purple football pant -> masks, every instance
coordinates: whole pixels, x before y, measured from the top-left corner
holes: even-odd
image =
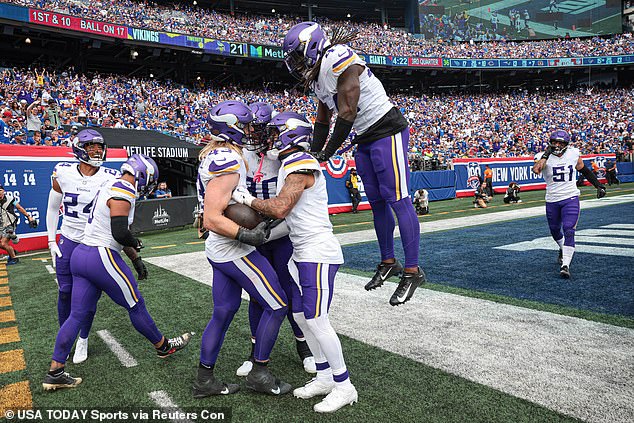
[[[556,202],[546,202],[546,214],[551,234],[555,241],[559,241],[563,237],[565,246],[574,247],[576,243],[574,239],[576,227],[580,213],[580,205],[578,195],[568,199]]]
[[[146,309],[143,298],[138,290],[137,283],[130,269],[121,257],[117,251],[102,247],[92,247],[81,244],[75,248],[71,258],[71,269],[73,277],[73,286],[71,298],[71,311],[69,316],[61,327],[57,335],[53,358],[57,362],[65,363],[81,326],[85,323],[86,319],[95,313],[97,303],[103,290],[113,301],[127,310],[131,321],[136,330],[144,336],[153,344],[158,343],[163,337]]]
[[[61,327],[70,314],[71,308],[71,296],[73,281],[70,266],[70,262],[72,254],[75,249],[79,244],[67,238],[62,235],[58,244],[59,249],[62,253],[62,257],[55,257],[57,284],[58,282],[58,305],[57,303],[59,327]],[[91,316],[87,316],[85,323],[81,328],[80,332],[80,336],[85,339],[88,337],[94,318],[94,312]]]
[[[407,154],[409,147],[409,126],[399,133],[365,144],[360,144],[355,155],[356,166],[363,183],[366,195],[372,208],[375,229],[381,254],[381,260],[386,260],[394,258],[394,232],[395,224],[392,209],[398,220],[401,239],[405,256],[405,268],[418,267],[420,240],[420,225],[409,194],[409,184],[410,172]]]
[[[297,282],[293,290],[293,301],[301,304],[301,311],[296,312],[297,321],[303,329],[307,343],[314,356],[319,379],[332,371],[334,381],[340,383],[348,380],[349,376],[344,359],[340,341],[329,321],[328,313],[333,296],[335,275],[339,267],[339,264],[333,264],[292,261],[289,266],[294,279]]]
[[[292,255],[293,249],[290,238],[287,236],[266,243],[256,248],[272,265],[278,277],[281,286],[290,302],[287,317],[295,337],[300,339],[304,337],[303,333],[296,323],[293,317],[293,312],[295,312],[291,298],[292,294],[291,290],[294,283],[288,269],[288,264]],[[261,317],[263,312],[263,308],[253,297],[249,303],[249,319],[252,338],[254,337]]]
[[[200,363],[210,367],[215,364],[227,330],[241,303],[242,288],[264,308],[255,335],[257,341],[255,345],[254,358],[258,361],[267,361],[277,338],[280,327],[287,312],[287,297],[279,282],[276,274],[270,263],[256,250],[246,256],[230,262],[218,263],[209,260],[213,271],[212,295],[214,304],[212,317],[202,336]]]

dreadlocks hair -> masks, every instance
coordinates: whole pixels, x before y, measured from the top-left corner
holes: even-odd
[[[325,46],[324,50],[332,46],[343,44],[348,44],[356,39],[358,35],[358,31],[348,29],[342,26],[335,27],[330,38],[330,44]],[[304,85],[304,90],[306,91],[310,89],[310,84],[318,79],[322,60],[323,60],[323,54],[313,67],[306,78]]]

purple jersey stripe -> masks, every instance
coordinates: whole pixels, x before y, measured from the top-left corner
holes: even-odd
[[[136,195],[136,193],[134,189],[130,187],[119,181],[116,181],[112,186],[113,188],[117,188],[122,189],[126,191],[131,193],[132,195]]]
[[[293,163],[303,160],[312,160],[313,158],[314,157],[307,153],[303,153],[289,160],[284,162],[284,166],[287,166]]]
[[[235,166],[239,163],[235,160],[230,161],[224,162],[220,164],[216,164],[216,162],[212,162],[209,167],[209,172],[211,172],[216,173],[221,171]]]
[[[352,51],[353,50],[348,50],[348,54],[344,57],[342,58],[334,64],[332,66],[333,70],[335,68],[344,62],[348,59],[354,54]]]

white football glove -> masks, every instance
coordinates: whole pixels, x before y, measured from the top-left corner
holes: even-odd
[[[62,253],[59,248],[56,242],[54,241],[49,241],[48,244],[51,255],[52,264],[53,268],[56,268],[56,257],[62,257]]]
[[[255,197],[250,194],[246,188],[242,187],[237,187],[232,194],[232,199],[236,202],[240,204],[244,204],[250,207]]]

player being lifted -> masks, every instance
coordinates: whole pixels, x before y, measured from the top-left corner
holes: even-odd
[[[407,302],[412,296],[417,287],[426,281],[425,275],[419,264],[420,225],[410,197],[408,188],[410,173],[407,154],[409,141],[409,130],[407,120],[389,100],[382,85],[358,55],[345,44],[353,40],[355,34],[349,34],[340,29],[336,30],[332,40],[328,39],[322,28],[314,22],[303,22],[292,27],[284,38],[283,47],[286,64],[291,74],[304,81],[306,86],[314,91],[319,101],[311,150],[320,161],[328,160],[338,149],[347,138],[353,126],[357,134],[352,142],[358,145],[355,155],[356,165],[373,212],[374,225],[381,253],[381,261],[373,278],[365,287],[367,291],[378,288],[390,277],[402,273],[399,285],[390,299],[390,304],[394,306]],[[394,233],[395,223],[392,212],[396,213],[405,257],[404,268],[394,257]],[[332,135],[323,150],[329,131],[330,118],[334,110],[338,113]]]
[[[325,180],[318,161],[307,152],[313,128],[305,117],[293,112],[284,112],[272,118],[269,126],[271,130],[271,156],[277,155],[281,164],[279,172],[276,197],[264,200],[253,197],[244,187],[238,187],[233,194],[233,200],[247,205],[268,216],[278,219],[286,219],[293,248],[292,259],[288,265],[294,280],[292,304],[294,317],[305,336],[316,363],[317,376],[305,386],[295,389],[293,393],[297,397],[306,399],[321,395],[327,396],[313,407],[316,412],[333,412],[346,405],[356,402],[358,398],[357,391],[350,381],[339,338],[329,322],[328,314],[333,292],[335,275],[343,259],[341,247],[333,233],[328,214],[328,198]]]
[[[70,266],[71,253],[81,243],[95,196],[101,185],[120,177],[119,171],[100,166],[106,159],[107,145],[100,133],[91,128],[78,132],[72,143],[72,150],[79,163],[61,162],[57,164],[51,177],[51,189],[49,195],[46,219],[49,248],[58,283],[58,319],[60,328],[71,313],[71,295],[73,283]],[[72,363],[81,363],[87,359],[88,349],[88,338],[94,315],[88,315],[85,320],[86,325],[81,328]],[[147,278],[147,270],[141,258],[133,248],[124,248],[126,253],[132,261],[140,279]],[[60,205],[64,202],[60,242],[56,242]]]
[[[243,153],[247,168],[247,187],[250,193],[261,200],[275,197],[277,180],[280,163],[276,158],[271,158],[267,155],[268,145],[266,137],[266,127],[275,113],[273,108],[269,103],[257,102],[249,105],[254,115],[253,130],[244,146]],[[281,223],[273,231],[267,242],[256,249],[269,261],[275,270],[282,288],[285,292],[291,302],[291,288],[294,283],[288,269],[288,265],[293,251],[292,245],[288,235],[288,229],[286,223]],[[264,310],[255,299],[251,298],[248,311],[251,334],[251,352],[248,360],[243,363],[237,370],[236,375],[245,376],[252,370],[257,328]],[[288,308],[287,317],[296,339],[296,349],[306,372],[311,373],[316,372],[314,359],[301,330],[294,320],[291,307]]]
[[[212,140],[201,150],[197,181],[197,187],[200,205],[203,210],[203,226],[210,231],[205,244],[206,256],[212,268],[213,280],[212,290],[213,304],[213,314],[202,336],[200,361],[193,392],[195,398],[233,393],[239,390],[238,384],[226,384],[214,378],[214,367],[227,330],[241,303],[242,288],[263,307],[255,335],[254,364],[246,379],[246,386],[251,389],[272,395],[280,395],[290,392],[290,385],[277,379],[267,367],[270,354],[278,335],[279,329],[287,312],[287,297],[271,264],[254,247],[264,243],[269,233],[268,224],[263,222],[251,230],[241,227],[222,214],[232,201],[231,193],[238,186],[246,190],[246,167],[242,154],[242,147],[250,133],[253,114],[247,105],[239,101],[225,101],[213,107],[209,114],[209,123],[216,140]]]
[[[551,234],[559,246],[558,261],[560,265],[560,276],[567,279],[571,277],[570,270],[570,265],[575,249],[575,232],[580,213],[579,190],[576,185],[576,168],[597,190],[597,199],[606,196],[606,189],[598,180],[594,173],[584,165],[577,148],[569,147],[570,136],[565,130],[556,130],[550,136],[549,144],[545,151],[536,154],[533,169],[534,173],[543,175],[547,185],[546,190],[546,214]]]
[[[119,254],[123,247],[130,247],[139,250],[143,247],[141,241],[133,236],[129,230],[129,225],[133,222],[136,197],[151,192],[158,178],[158,169],[155,162],[149,157],[134,154],[121,167],[122,177],[107,182],[101,187],[96,195],[81,244],[75,247],[70,260],[73,283],[70,314],[58,331],[50,369],[43,382],[43,389],[54,390],[61,388],[74,388],[82,382],[82,378],[74,378],[64,371],[66,360],[79,331],[94,314],[101,293],[105,292],[113,301],[127,310],[131,321],[136,330],[148,339],[154,346],[159,357],[164,358],[185,347],[190,342],[191,334],[187,333],[172,339],[166,339],[157,328],[146,308],[144,300],[138,289],[136,281],[130,269]]]

